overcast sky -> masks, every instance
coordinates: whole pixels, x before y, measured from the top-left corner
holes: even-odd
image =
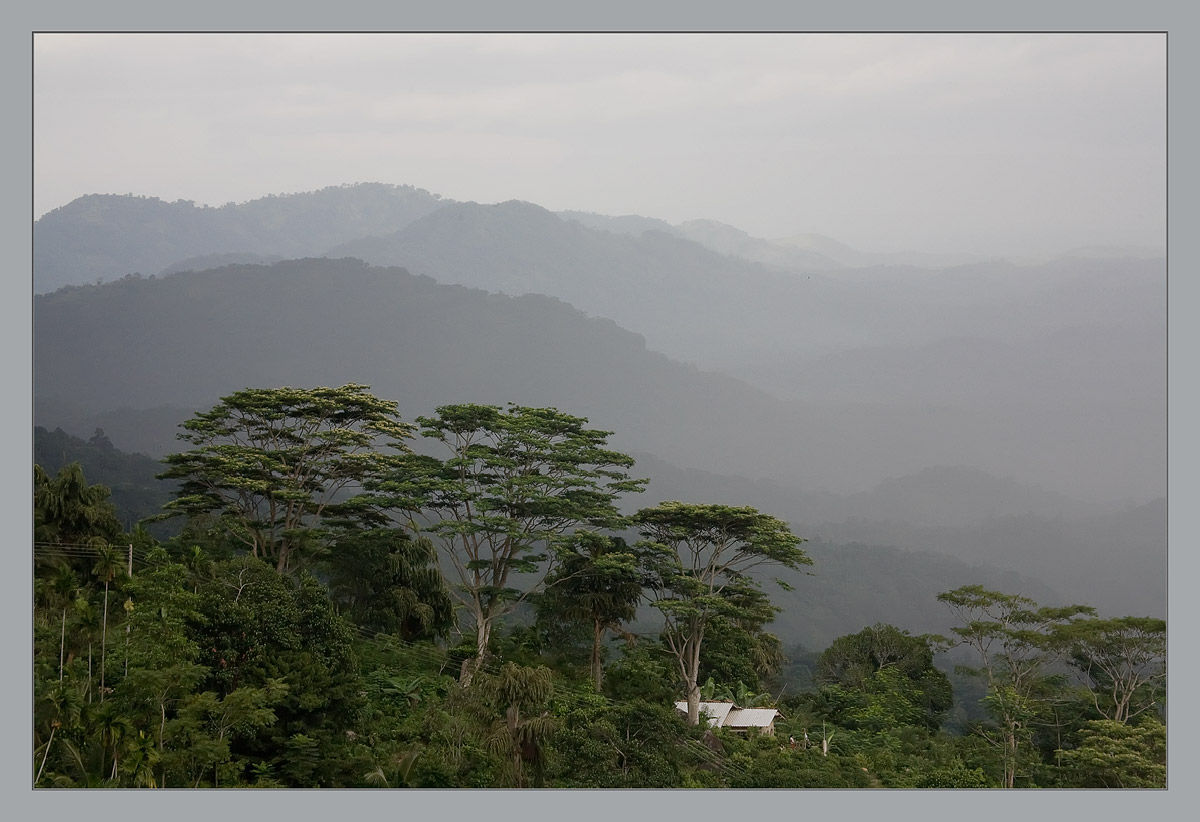
[[[87,193],[131,193],[217,205],[353,182],[411,184],[459,201],[528,200],[549,208],[727,222],[762,238],[819,232],[866,251],[918,250],[1037,255],[1092,244],[1166,245],[1166,55],[1163,35],[117,35],[36,35],[34,42],[34,209],[37,216]]]

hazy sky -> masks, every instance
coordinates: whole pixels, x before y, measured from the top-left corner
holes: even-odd
[[[669,220],[717,219],[768,239],[808,232],[826,234],[866,251],[923,250],[1035,255],[1090,244],[1166,245],[1166,49],[1163,35],[387,35],[36,35],[34,42],[34,209],[37,216],[87,193],[133,193],[214,205],[355,182],[411,184],[450,198],[488,203],[520,198],[551,208],[645,215]]]

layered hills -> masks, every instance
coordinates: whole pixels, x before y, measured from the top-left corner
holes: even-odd
[[[315,192],[265,197],[242,204],[229,203],[219,207],[196,206],[192,201],[167,202],[154,197],[92,193],[39,217],[34,230],[34,287],[40,293],[66,286],[116,279],[134,273],[157,274],[180,262],[217,255],[234,255],[240,263],[263,257],[299,257],[321,254],[331,246],[356,238],[395,230],[443,205],[441,199],[419,188],[378,184],[329,187]],[[212,267],[210,263],[192,267]]]
[[[35,413],[39,424],[87,437],[99,426],[121,447],[159,456],[174,448],[175,425],[224,394],[251,385],[368,383],[411,418],[444,403],[471,401],[556,406],[615,433],[613,445],[636,453],[652,483],[648,493],[754,505],[786,517],[822,545],[900,546],[1041,578],[1064,597],[1128,612],[1160,612],[1165,590],[1165,391],[1165,261],[1142,253],[1080,252],[1033,264],[975,258],[862,254],[823,237],[770,242],[705,219],[674,225],[650,217],[558,212],[518,200],[491,205],[450,201],[412,187],[365,184],[210,208],[132,196],[89,195],[44,216],[35,226],[35,291],[51,291],[35,298]]]

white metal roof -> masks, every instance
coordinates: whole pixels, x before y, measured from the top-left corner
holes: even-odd
[[[781,716],[775,708],[738,708],[733,702],[703,701],[700,704],[700,712],[706,715],[709,727],[733,727],[740,728],[757,727],[764,728],[770,726],[776,717]],[[680,712],[687,713],[688,705],[687,701],[679,701],[674,704]]]
[[[753,727],[768,727],[779,714],[775,708],[752,708],[736,709],[729,711],[723,725],[725,727],[736,727],[740,728]]]
[[[731,702],[711,702],[701,701],[699,705],[701,714],[707,715],[709,727],[720,727],[727,724],[726,717],[737,707]],[[677,709],[686,714],[688,710],[688,704],[685,700],[674,703]]]

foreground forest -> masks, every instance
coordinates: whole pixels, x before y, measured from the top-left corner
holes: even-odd
[[[34,714],[32,772],[37,787],[996,787],[1165,787],[1165,621],[1147,617],[1100,618],[1087,604],[1046,606],[1013,592],[966,584],[937,595],[955,625],[947,636],[911,633],[902,625],[874,624],[792,660],[771,630],[778,584],[818,591],[823,577],[789,524],[755,508],[665,501],[627,513],[645,486],[631,457],[608,446],[609,434],[555,408],[454,404],[409,423],[364,385],[335,388],[245,389],[182,424],[179,447],[159,468],[175,485],[155,524],[119,517],[110,491],[72,462],[53,472],[34,467]],[[701,700],[778,709],[773,733],[707,728]],[[126,497],[126,512],[148,500]]]

